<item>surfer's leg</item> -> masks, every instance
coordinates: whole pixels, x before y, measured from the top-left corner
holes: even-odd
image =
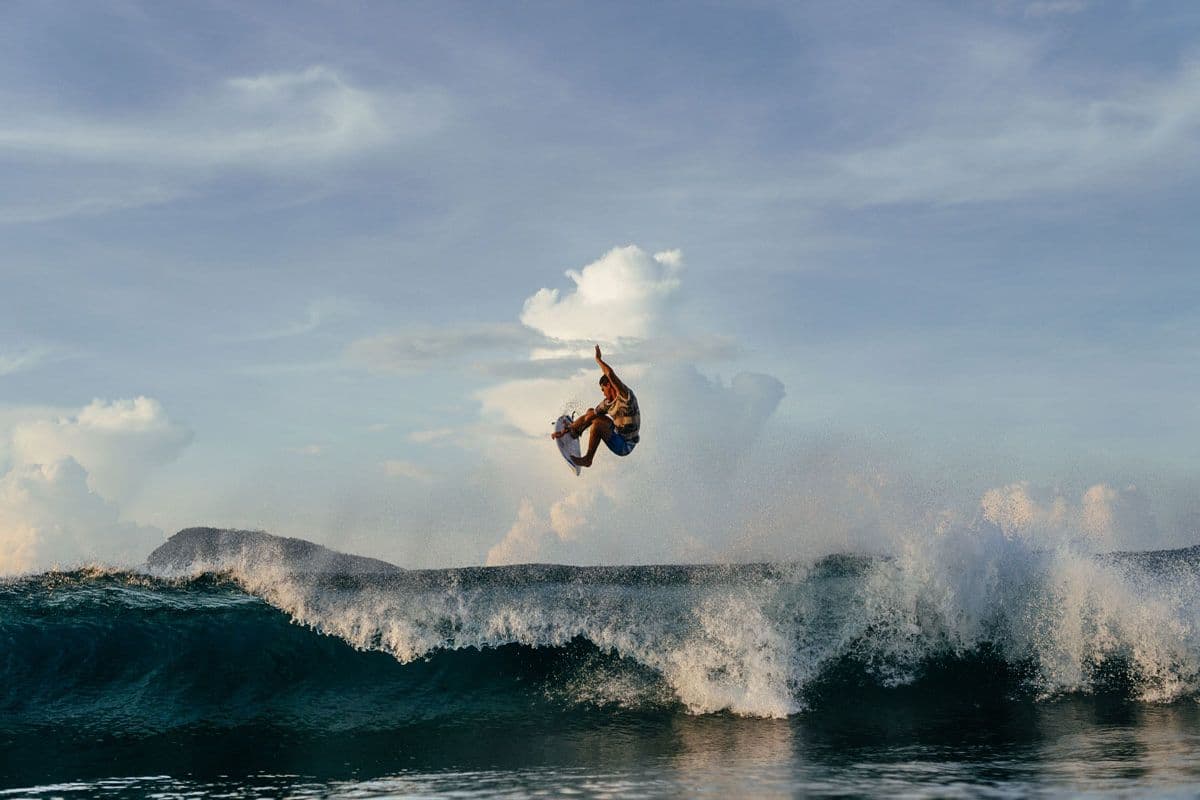
[[[589,427],[597,415],[594,408],[589,408],[580,418],[574,421],[570,427],[572,435],[577,438],[581,435],[583,431]]]
[[[591,467],[594,456],[601,442],[608,436],[612,429],[612,420],[605,415],[592,413],[594,418],[591,423],[588,447],[586,454],[580,457],[572,457],[573,462],[582,467]]]

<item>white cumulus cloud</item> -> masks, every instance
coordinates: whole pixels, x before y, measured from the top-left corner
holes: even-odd
[[[12,459],[19,464],[52,464],[69,456],[87,470],[90,487],[109,500],[122,501],[133,495],[151,471],[173,460],[192,439],[192,431],[170,419],[161,404],[155,399],[142,396],[132,399],[109,402],[95,400],[75,415],[20,423],[12,431]]]
[[[603,521],[612,505],[612,500],[603,486],[583,486],[552,503],[546,515],[539,514],[531,498],[523,498],[519,506],[516,520],[502,539],[487,552],[486,562],[488,566],[523,563],[561,559],[570,559],[573,555],[568,545],[587,533],[589,526]]]
[[[0,478],[0,574],[14,574],[56,566],[66,567],[97,561],[112,564],[139,563],[151,548],[162,541],[162,531],[121,520],[116,506],[102,498],[87,486],[87,472],[72,458],[66,457],[47,464],[25,464],[16,466]]]
[[[475,393],[490,434],[482,436],[483,452],[499,474],[523,474],[528,490],[518,497],[516,519],[486,555],[489,564],[552,560],[579,563],[622,563],[703,558],[725,550],[737,535],[736,516],[726,499],[734,483],[742,477],[741,465],[785,394],[781,383],[770,375],[742,372],[728,382],[701,374],[689,361],[737,357],[737,343],[715,332],[683,330],[673,306],[683,283],[683,258],[678,249],[651,254],[636,245],[613,248],[591,264],[566,273],[575,286],[568,292],[543,287],[524,302],[519,321],[551,341],[528,352],[525,360],[491,372],[512,377]],[[601,446],[595,465],[576,480],[562,464],[547,437],[558,414],[583,411],[602,400],[591,344],[602,343],[607,361],[638,396],[642,415],[642,441],[631,456],[618,459]]]
[[[1159,530],[1149,499],[1134,486],[1118,488],[1102,483],[1089,486],[1077,500],[1054,490],[1038,489],[1023,481],[987,490],[981,498],[980,509],[984,519],[1000,528],[1006,535],[1033,538],[1048,545],[1067,541],[1097,551],[1127,548],[1143,549],[1157,539]]]
[[[118,503],[132,496],[151,471],[174,459],[191,440],[191,431],[170,419],[161,404],[149,397],[108,402],[97,400],[73,413],[36,416],[33,409],[19,410],[12,415],[8,450],[9,470],[0,476],[0,575],[93,562],[124,565],[139,563],[162,538],[161,530],[123,519]]]
[[[702,375],[692,366],[674,366],[657,370],[629,370],[621,374],[638,396],[643,418],[641,442],[630,456],[618,459],[601,444],[594,466],[577,480],[565,469],[547,436],[555,413],[566,397],[577,397],[580,409],[601,399],[594,371],[565,381],[514,381],[494,387],[481,395],[486,415],[520,428],[529,435],[525,440],[510,440],[488,455],[502,474],[519,473],[528,477],[526,485],[540,490],[526,492],[513,525],[487,554],[488,564],[554,560],[575,563],[634,563],[710,559],[727,554],[735,546],[760,504],[730,500],[757,481],[764,464],[752,457],[763,430],[785,394],[781,382],[767,374],[741,373],[728,382]],[[552,472],[548,478],[530,472],[533,464]]]
[[[542,288],[526,300],[520,316],[521,322],[554,340],[615,343],[624,338],[644,339],[658,332],[665,303],[681,286],[682,256],[678,249],[650,255],[635,244],[612,249],[598,260],[577,271],[571,269],[565,273],[575,285],[572,291],[563,294],[559,289]]]

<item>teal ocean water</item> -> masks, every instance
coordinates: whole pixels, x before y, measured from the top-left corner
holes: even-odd
[[[897,557],[834,556],[812,564],[584,568],[543,566],[407,571],[256,533],[193,531],[179,534],[140,571],[98,569],[30,575],[0,583],[0,797],[783,796],[808,795],[971,796],[1090,795],[1195,796],[1200,788],[1200,550],[1098,556],[1034,549],[994,531],[978,531]]]

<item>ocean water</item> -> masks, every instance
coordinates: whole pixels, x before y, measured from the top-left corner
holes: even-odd
[[[1197,796],[1200,786],[1200,549],[1098,557],[1036,547],[989,529],[940,536],[892,557],[833,556],[811,564],[586,568],[530,566],[409,572],[330,559],[315,561],[272,537],[209,536],[200,547],[181,533],[173,554],[136,571],[93,569],[25,576],[0,583],[0,797],[580,797],[989,796]]]

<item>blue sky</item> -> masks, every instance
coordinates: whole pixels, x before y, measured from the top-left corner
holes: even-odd
[[[864,500],[831,489],[813,454],[834,452],[847,474],[890,474],[913,495],[877,511],[919,528],[929,513],[977,514],[987,491],[1017,486],[1032,507],[1058,496],[1083,514],[1092,486],[1152,512],[1105,534],[1110,545],[1192,543],[1198,414],[1197,172],[1200,167],[1200,10],[1190,3],[999,1],[974,3],[346,4],[5,3],[0,18],[0,458],[0,561],[13,569],[73,560],[129,558],[185,524],[259,527],[417,565],[512,560],[620,561],[772,557],[818,539],[827,550],[859,543],[845,531]],[[637,464],[609,460],[578,482],[553,460],[533,423],[595,401],[584,343],[597,340],[640,382],[651,434]],[[755,493],[800,480],[819,515],[755,518]],[[527,305],[540,289],[557,290],[553,324],[530,324]],[[720,515],[696,498],[723,497]]]

